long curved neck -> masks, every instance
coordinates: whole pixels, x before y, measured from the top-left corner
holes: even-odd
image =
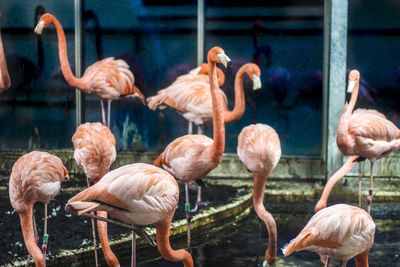
[[[353,111],[357,100],[359,88],[359,80],[358,80],[352,92],[351,98],[349,103],[346,103],[341,116],[337,131],[337,142],[339,149],[343,152],[346,148],[350,141],[349,139],[348,132],[350,120]]]
[[[357,156],[350,156],[343,166],[335,173],[332,176],[328,181],[324,189],[320,199],[317,203],[315,209],[316,212],[326,207],[326,204],[330,194],[333,188],[338,181],[343,178],[346,174],[350,172],[351,170],[356,164],[355,160],[359,157]]]
[[[162,256],[164,258],[168,260],[177,262],[178,261],[182,261],[185,267],[193,267],[194,263],[191,255],[186,251],[182,249],[177,250],[173,250],[170,245],[169,238],[171,222],[174,212],[173,210],[165,219],[156,223],[156,240],[158,249]]]
[[[45,267],[45,260],[43,255],[40,249],[37,245],[35,240],[34,233],[32,218],[33,214],[32,209],[33,211],[33,206],[29,207],[25,213],[21,213],[19,214],[22,231],[25,244],[26,247],[28,251],[33,258],[37,267]]]
[[[356,266],[357,267],[369,267],[368,258],[369,250],[365,251],[365,252],[354,257],[355,262]]]
[[[7,67],[5,55],[3,45],[1,33],[0,31],[0,72],[1,76],[0,83],[0,89],[7,89],[11,86],[11,82]]]
[[[120,266],[119,262],[117,258],[111,249],[109,244],[107,230],[107,223],[103,221],[97,220],[98,233],[100,242],[102,246],[104,257],[109,267],[110,266],[115,267]],[[102,218],[107,218],[107,212],[103,211],[97,211],[97,216],[104,217]]]
[[[268,231],[269,237],[269,242],[268,247],[265,254],[265,257],[268,263],[271,264],[276,261],[277,255],[277,230],[276,223],[274,219],[270,213],[266,210],[263,204],[264,190],[265,183],[267,178],[268,174],[254,173],[253,199],[254,208],[259,218],[263,220],[266,225]]]
[[[71,70],[70,65],[68,60],[66,42],[66,38],[63,30],[61,25],[58,20],[54,17],[53,16],[52,21],[56,29],[58,38],[59,58],[62,72],[67,83],[72,87],[74,87],[85,91],[85,87],[81,79],[77,79],[73,74]]]
[[[224,119],[225,123],[232,122],[234,122],[240,119],[243,115],[245,111],[245,98],[244,94],[243,85],[244,75],[246,72],[244,68],[241,68],[237,73],[235,79],[235,102],[234,107],[232,111],[226,110],[224,112]]]
[[[213,125],[213,143],[211,147],[210,154],[212,161],[219,164],[222,159],[222,155],[224,151],[225,145],[225,128],[223,114],[223,110],[221,100],[217,94],[218,87],[216,69],[216,63],[208,58],[209,75],[210,83],[210,87],[212,99]]]

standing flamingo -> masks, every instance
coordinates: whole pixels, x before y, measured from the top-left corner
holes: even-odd
[[[307,250],[315,252],[321,255],[329,256],[324,266],[329,266],[329,257],[342,260],[344,261],[342,266],[346,266],[346,262],[354,256],[356,267],[368,267],[368,257],[369,251],[374,242],[375,224],[370,215],[365,211],[357,207],[344,204],[337,204],[321,210],[314,215],[300,233],[287,245],[283,249],[284,257],[288,256],[296,251],[303,250]]]
[[[209,80],[212,99],[213,129],[213,139],[203,135],[186,135],[178,138],[171,142],[155,161],[154,165],[162,167],[170,173],[177,179],[185,182],[185,194],[186,198],[185,209],[187,222],[188,248],[190,248],[190,225],[189,214],[190,208],[188,186],[189,182],[199,179],[207,175],[210,171],[218,166],[221,161],[225,146],[225,133],[222,100],[218,93],[216,67],[216,63],[222,63],[226,68],[231,59],[226,56],[223,49],[219,47],[214,47],[208,53]]]
[[[46,152],[33,151],[20,157],[14,165],[10,176],[9,191],[11,205],[19,215],[24,241],[29,253],[34,259],[36,267],[45,267],[45,258],[42,252],[37,245],[35,240],[33,223],[34,219],[33,212],[33,207],[36,202],[41,202],[45,204],[45,209],[47,208],[47,204],[59,193],[61,184],[65,177],[68,177],[68,172],[59,158]],[[48,227],[45,220],[45,229]],[[44,236],[44,245],[47,237]],[[45,211],[45,219],[47,216]]]
[[[7,67],[7,65],[4,51],[1,33],[1,30],[0,32],[0,93],[4,91],[9,88],[10,88],[11,84],[11,82]],[[0,18],[1,16],[1,11],[0,13]]]
[[[255,124],[243,128],[238,138],[238,143],[237,152],[239,157],[244,164],[246,168],[254,174],[253,199],[254,208],[257,214],[266,224],[269,235],[269,241],[268,248],[265,254],[265,258],[268,264],[272,264],[276,261],[277,255],[277,231],[275,221],[271,214],[267,211],[263,205],[264,189],[266,180],[277,164],[281,156],[281,149],[279,137],[275,130],[270,126],[263,124]]]
[[[149,108],[153,110],[158,108],[162,109],[169,107],[181,114],[188,122],[188,134],[192,134],[193,123],[198,126],[198,134],[203,134],[203,123],[212,121],[212,108],[209,77],[208,76],[208,64],[204,63],[199,66],[188,73],[180,76],[168,87],[157,92],[157,95],[147,98]],[[218,83],[218,87],[222,86],[225,80],[225,74],[218,68],[216,67]],[[225,94],[219,88],[218,92],[224,100],[227,106],[227,100]]]
[[[97,183],[105,174],[109,172],[111,164],[115,161],[116,157],[115,138],[109,128],[99,123],[86,123],[79,126],[72,138],[72,140],[74,147],[74,157],[78,165],[82,168],[86,175],[93,183]],[[111,249],[108,241],[107,230],[107,223],[98,220],[97,223],[100,241],[102,245],[103,254],[108,265],[115,267],[120,265],[117,258]],[[97,215],[101,217],[107,218],[107,212],[98,210]],[[96,251],[94,227],[92,223],[93,230],[95,251]],[[95,253],[97,263],[97,252],[96,255]]]
[[[55,26],[59,44],[59,56],[61,68],[65,79],[69,85],[87,93],[96,95],[101,101],[102,115],[103,123],[110,127],[110,117],[111,101],[125,96],[138,97],[144,101],[144,96],[134,84],[134,77],[126,62],[122,60],[116,60],[111,57],[98,61],[87,68],[85,72],[81,78],[76,78],[72,73],[68,60],[65,34],[59,21],[50,13],[45,13],[41,18],[35,29],[36,34],[42,34],[43,29],[52,24]],[[103,100],[107,100],[108,104],[108,108],[107,121],[106,118]]]
[[[173,261],[183,261],[185,267],[193,267],[193,260],[190,254],[186,251],[182,249],[178,250],[173,250],[170,245],[169,238],[169,232],[173,216],[178,202],[179,194],[179,188],[174,178],[167,172],[157,167],[147,164],[137,163],[123,166],[108,173],[97,183],[71,198],[66,206],[66,211],[70,213],[78,213],[78,215],[91,211],[105,211],[113,217],[126,223],[136,225],[147,225],[155,223],[156,229],[156,237],[158,250],[165,259]]]
[[[371,161],[370,176],[370,185],[369,194],[367,198],[367,209],[370,214],[372,202],[373,188],[373,165],[374,161],[386,156],[395,150],[400,149],[400,130],[382,114],[375,110],[367,109],[358,109],[353,112],[357,99],[359,87],[360,73],[356,70],[352,70],[349,74],[349,78],[348,93],[351,93],[351,97],[350,102],[345,104],[338,128],[336,141],[339,149],[344,155],[351,156],[357,156],[350,159],[352,160],[362,160],[366,158]],[[318,209],[326,207],[326,200],[329,195],[318,203]],[[361,169],[360,167],[359,182],[359,203],[361,206]],[[342,177],[347,173],[342,172]],[[348,171],[352,170],[349,167]]]

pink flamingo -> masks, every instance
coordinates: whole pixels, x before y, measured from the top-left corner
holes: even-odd
[[[268,248],[265,254],[265,258],[268,264],[272,264],[276,261],[277,255],[277,230],[275,221],[272,215],[267,211],[263,205],[264,189],[266,180],[277,164],[281,156],[281,149],[279,137],[275,130],[270,126],[263,124],[255,124],[243,128],[238,138],[238,143],[237,152],[239,157],[244,164],[246,168],[254,174],[253,197],[253,202],[254,208],[259,218],[263,220],[267,227],[269,238]]]
[[[218,93],[216,69],[216,63],[222,63],[226,68],[230,60],[225,54],[223,49],[219,47],[214,47],[208,53],[209,80],[212,99],[213,127],[213,139],[203,135],[186,135],[178,138],[171,142],[155,161],[154,165],[162,167],[170,173],[177,179],[185,182],[185,194],[186,198],[185,209],[187,222],[188,248],[190,248],[190,225],[189,214],[190,208],[188,186],[189,182],[199,179],[207,175],[210,171],[218,166],[221,161],[225,146],[225,133],[222,100]]]
[[[98,123],[88,123],[82,124],[77,128],[72,140],[74,147],[74,157],[78,165],[82,168],[86,175],[93,183],[97,183],[105,174],[109,172],[111,164],[115,161],[116,157],[115,138],[109,128],[97,122]],[[107,230],[107,223],[99,220],[97,222],[99,237],[102,247],[103,253],[106,261],[109,266],[119,266],[119,261],[111,249],[108,241]],[[92,225],[95,253],[95,259],[97,264],[96,239],[94,225],[92,219]],[[97,216],[107,218],[107,211],[98,211]],[[87,181],[88,185],[89,187],[89,181]]]
[[[45,221],[43,241],[43,245],[47,245],[47,204],[59,193],[62,181],[68,176],[68,172],[59,158],[46,152],[33,151],[20,157],[14,165],[10,176],[9,189],[10,201],[13,208],[19,215],[24,241],[29,253],[34,259],[36,267],[45,267],[45,258],[42,252],[37,245],[35,238],[33,207],[36,202],[41,202],[45,204]],[[45,251],[46,246],[42,247]]]
[[[11,84],[11,82],[7,67],[7,65],[4,51],[1,33],[1,30],[0,32],[0,93],[4,91],[9,88],[10,88]],[[1,11],[0,13],[0,18],[1,16]]]
[[[103,123],[110,127],[110,117],[111,101],[124,97],[138,97],[144,101],[144,96],[134,84],[134,77],[127,63],[122,60],[116,60],[111,57],[98,61],[87,68],[85,72],[81,78],[77,78],[73,75],[68,61],[65,34],[59,21],[50,13],[45,13],[40,19],[35,29],[36,34],[42,34],[43,29],[52,24],[55,26],[59,44],[59,56],[61,69],[65,79],[69,85],[87,93],[96,95],[101,101]],[[108,103],[108,108],[107,121],[106,119],[103,101],[105,99]]]
[[[287,245],[283,249],[284,257],[288,256],[296,251],[305,250],[309,250],[328,257],[324,266],[329,266],[329,257],[345,261],[341,266],[346,266],[347,261],[354,257],[356,265],[356,267],[368,267],[368,257],[369,251],[374,242],[375,224],[370,215],[365,211],[357,207],[344,204],[337,204],[321,210],[314,214],[302,231]]]
[[[155,224],[156,228],[156,237],[158,250],[165,259],[173,261],[182,261],[185,267],[193,267],[193,260],[190,254],[186,251],[182,249],[178,250],[173,250],[170,245],[169,238],[169,233],[172,219],[178,202],[179,194],[179,188],[177,183],[173,177],[167,172],[159,168],[148,164],[138,163],[123,166],[108,173],[97,183],[81,192],[70,199],[66,206],[66,211],[70,213],[76,213],[80,215],[90,211],[106,211],[110,216],[129,224],[138,225],[144,225]]]
[[[360,73],[356,70],[352,70],[349,74],[349,78],[348,93],[351,93],[350,103],[346,103],[340,120],[337,132],[337,144],[340,151],[347,156],[358,156],[348,159],[353,161],[367,159],[371,161],[370,176],[370,185],[369,194],[367,198],[367,209],[370,214],[372,202],[373,188],[373,165],[374,161],[386,156],[395,150],[400,149],[400,130],[382,114],[375,110],[365,109],[358,109],[353,112],[357,99],[359,87]],[[325,189],[327,193],[323,194],[324,198],[321,197],[320,201],[317,203],[316,210],[326,207],[326,201],[330,191],[334,184],[330,183]],[[359,180],[359,204],[361,207],[361,169],[360,167]],[[335,182],[346,174],[343,170],[339,170],[340,178],[335,176]],[[350,167],[345,167],[348,173],[351,169]],[[351,162],[346,164],[351,167]]]
[[[162,109],[169,107],[181,114],[188,122],[188,134],[192,134],[193,123],[198,126],[198,134],[203,134],[203,129],[202,125],[206,122],[212,122],[212,115],[210,86],[208,74],[208,64],[204,63],[192,70],[188,73],[180,76],[168,87],[157,92],[157,95],[150,97],[147,100],[149,108],[153,110]],[[222,86],[225,80],[225,74],[218,68],[216,67],[218,83],[218,87]],[[224,100],[226,105],[227,100],[225,94],[219,88],[218,92]]]

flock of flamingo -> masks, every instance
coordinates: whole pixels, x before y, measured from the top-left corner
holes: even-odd
[[[110,171],[110,166],[116,160],[115,138],[109,128],[111,101],[124,97],[139,97],[145,102],[144,96],[134,84],[134,76],[125,61],[108,58],[99,61],[88,67],[81,79],[75,77],[68,62],[66,40],[61,24],[52,14],[45,13],[41,17],[34,31],[39,34],[52,23],[57,31],[60,65],[65,81],[71,86],[98,97],[101,101],[102,123],[86,123],[79,126],[72,138],[75,159],[93,185],[79,193],[68,200],[65,209],[68,213],[85,216],[97,219],[98,233],[105,259],[109,266],[120,266],[118,259],[111,249],[107,238],[107,222],[120,224],[132,229],[132,266],[135,266],[135,247],[136,233],[152,244],[156,245],[163,258],[172,261],[182,261],[185,267],[194,266],[191,253],[183,249],[175,250],[170,247],[169,236],[171,222],[179,199],[179,189],[176,179],[185,182],[186,209],[188,246],[190,252],[190,209],[188,186],[191,181],[199,181],[221,162],[225,146],[225,123],[238,120],[242,117],[245,107],[243,88],[243,80],[246,73],[253,82],[253,89],[261,88],[260,69],[256,64],[249,63],[242,66],[237,72],[235,82],[235,106],[233,110],[228,109],[226,96],[219,87],[224,83],[224,74],[215,64],[220,63],[226,68],[230,67],[231,60],[219,46],[209,50],[206,63],[178,78],[167,88],[159,91],[157,95],[146,99],[150,109],[172,108],[183,116],[189,123],[188,134],[172,141],[159,156],[152,165],[141,163],[129,164]],[[345,104],[337,133],[337,144],[343,155],[349,156],[347,162],[329,180],[315,209],[316,213],[300,233],[282,249],[285,257],[298,250],[311,250],[321,255],[321,260],[328,266],[330,257],[343,260],[345,265],[348,260],[354,257],[357,267],[368,266],[368,253],[374,242],[375,225],[370,215],[373,194],[372,177],[373,162],[400,148],[400,130],[382,114],[374,110],[357,109],[353,112],[358,94],[360,74],[354,69],[349,75],[348,91],[351,95],[350,102]],[[45,259],[47,242],[46,221],[42,250],[37,246],[38,240],[32,206],[37,202],[48,203],[59,193],[62,181],[68,177],[68,172],[59,158],[46,152],[33,151],[20,157],[14,165],[10,176],[9,193],[12,206],[19,215],[25,244],[36,265],[40,267],[45,266]],[[277,259],[277,227],[274,219],[263,205],[264,189],[267,178],[279,162],[281,155],[280,139],[275,129],[263,124],[254,124],[243,128],[238,138],[237,154],[246,168],[254,174],[253,202],[256,213],[265,222],[269,236],[269,243],[265,255],[265,261],[272,265]],[[336,182],[347,174],[357,162],[366,159],[371,161],[370,191],[367,198],[368,212],[358,207],[342,204],[325,207],[330,192]],[[11,86],[0,35],[0,88],[4,90]],[[156,224],[156,243],[152,240],[140,226]],[[212,122],[213,138],[202,135],[203,124]],[[103,100],[108,102],[108,111],[106,116]],[[194,124],[198,126],[198,134],[192,134]],[[195,206],[201,205],[200,192]]]

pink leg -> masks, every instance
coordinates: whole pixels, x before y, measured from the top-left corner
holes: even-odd
[[[102,99],[100,99],[101,106],[102,112],[102,121],[105,126],[107,124],[105,114],[104,104]]]
[[[131,267],[136,267],[136,235],[135,231],[132,231],[132,250],[131,263]]]
[[[190,121],[188,121],[188,135],[191,135],[193,131],[193,123]]]
[[[185,183],[185,196],[186,200],[185,207],[185,212],[187,223],[187,245],[189,251],[190,249],[190,216],[189,214],[190,210],[189,193],[188,183],[189,182]]]
[[[372,205],[373,193],[373,161],[370,161],[371,166],[370,169],[370,183],[369,194],[367,198],[367,210],[370,215]]]
[[[108,100],[108,114],[107,123],[109,124],[107,124],[110,129],[110,120],[111,106],[111,100]]]
[[[362,189],[362,167],[361,163],[362,164],[360,160],[359,165],[359,178],[358,176],[359,180],[359,207],[361,208],[361,197],[362,193],[361,195]]]

